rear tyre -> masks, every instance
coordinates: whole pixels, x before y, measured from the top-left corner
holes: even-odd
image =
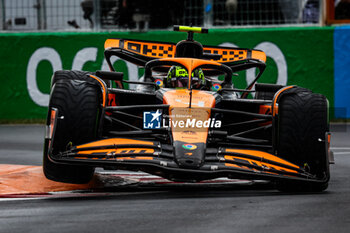
[[[97,132],[99,119],[100,105],[100,97],[98,88],[94,85],[85,81],[70,79],[63,80],[57,80],[52,89],[49,107],[49,109],[54,108],[58,109],[58,116],[64,119],[58,119],[52,147],[52,156],[58,155],[61,152],[66,151],[69,145],[77,145],[95,140],[97,137]],[[48,158],[48,146],[45,145],[43,160],[43,167],[45,176],[49,179],[60,182],[73,183],[88,183],[92,178],[94,171],[93,167],[73,165],[55,163]]]
[[[281,97],[279,104],[277,152],[279,156],[293,163],[303,167],[318,178],[324,181],[318,183],[314,182],[296,181],[281,181],[277,183],[277,189],[284,191],[304,191],[319,192],[325,190],[328,186],[328,182],[330,177],[328,156],[326,150],[326,134],[329,130],[328,121],[328,102],[324,95],[314,94],[308,90],[300,88],[298,91]]]
[[[283,87],[282,85],[272,84],[258,84],[258,82],[255,86],[255,91],[256,91],[255,95],[255,99],[272,100],[276,92]]]

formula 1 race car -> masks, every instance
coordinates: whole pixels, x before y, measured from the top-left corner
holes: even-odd
[[[207,29],[196,27],[174,26],[174,30],[188,33],[188,38],[175,44],[160,42],[123,39],[108,39],[105,43],[105,57],[111,71],[84,72],[80,71],[56,71],[53,76],[46,130],[43,164],[44,172],[47,178],[55,181],[71,183],[86,183],[90,181],[96,167],[144,172],[160,176],[173,181],[194,182],[221,177],[248,179],[271,180],[279,191],[322,191],[327,188],[330,176],[329,168],[330,156],[330,138],[328,116],[328,102],[325,96],[300,87],[255,83],[265,70],[266,55],[263,51],[228,47],[206,46],[193,40],[194,33],[208,33]],[[144,68],[144,78],[138,81],[128,81],[123,79],[123,73],[115,71],[112,62],[113,55]],[[257,68],[259,72],[253,82],[248,84],[247,89],[236,89],[232,80],[236,73],[251,68]],[[123,88],[128,84],[137,85],[135,90]]]

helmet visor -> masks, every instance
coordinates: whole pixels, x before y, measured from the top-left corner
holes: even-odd
[[[177,77],[175,82],[174,83],[174,87],[181,88],[187,88],[188,84],[188,77]]]

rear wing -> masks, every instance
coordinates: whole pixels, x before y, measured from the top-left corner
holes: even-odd
[[[155,59],[168,58],[175,58],[177,45],[180,44],[162,42],[148,41],[125,39],[107,39],[105,42],[105,57],[111,71],[115,71],[111,61],[111,56],[117,56],[122,59],[142,67],[148,62]],[[234,73],[243,70],[251,68],[258,68],[259,72],[255,79],[245,89],[250,90],[258,79],[259,79],[266,67],[266,55],[263,51],[239,48],[235,48],[214,46],[203,46],[197,42],[193,42],[202,47],[203,53],[198,57],[192,57],[195,58],[205,59],[215,61],[230,67]]]
[[[163,58],[174,58],[175,56],[176,45],[172,43],[157,42],[145,41],[134,40],[124,39],[107,39],[104,45],[105,50],[121,49],[132,54],[133,54],[145,57],[144,60]]]
[[[113,54],[127,60],[140,66],[144,66],[146,62],[154,59],[167,58],[175,58],[176,50],[176,44],[172,43],[158,42],[146,41],[123,39],[107,39],[104,46],[108,54]],[[259,50],[255,50],[236,48],[213,46],[205,46],[204,44],[203,48],[204,54],[203,52],[204,59],[209,54],[216,56],[217,54],[216,58],[208,59],[224,64],[237,62],[252,59],[265,63],[266,61],[266,57],[265,53]],[[136,59],[127,59],[125,58],[133,55]]]

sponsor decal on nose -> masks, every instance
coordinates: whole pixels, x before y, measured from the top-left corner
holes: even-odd
[[[181,146],[185,149],[189,150],[193,150],[197,149],[197,146],[193,144],[184,144]]]

